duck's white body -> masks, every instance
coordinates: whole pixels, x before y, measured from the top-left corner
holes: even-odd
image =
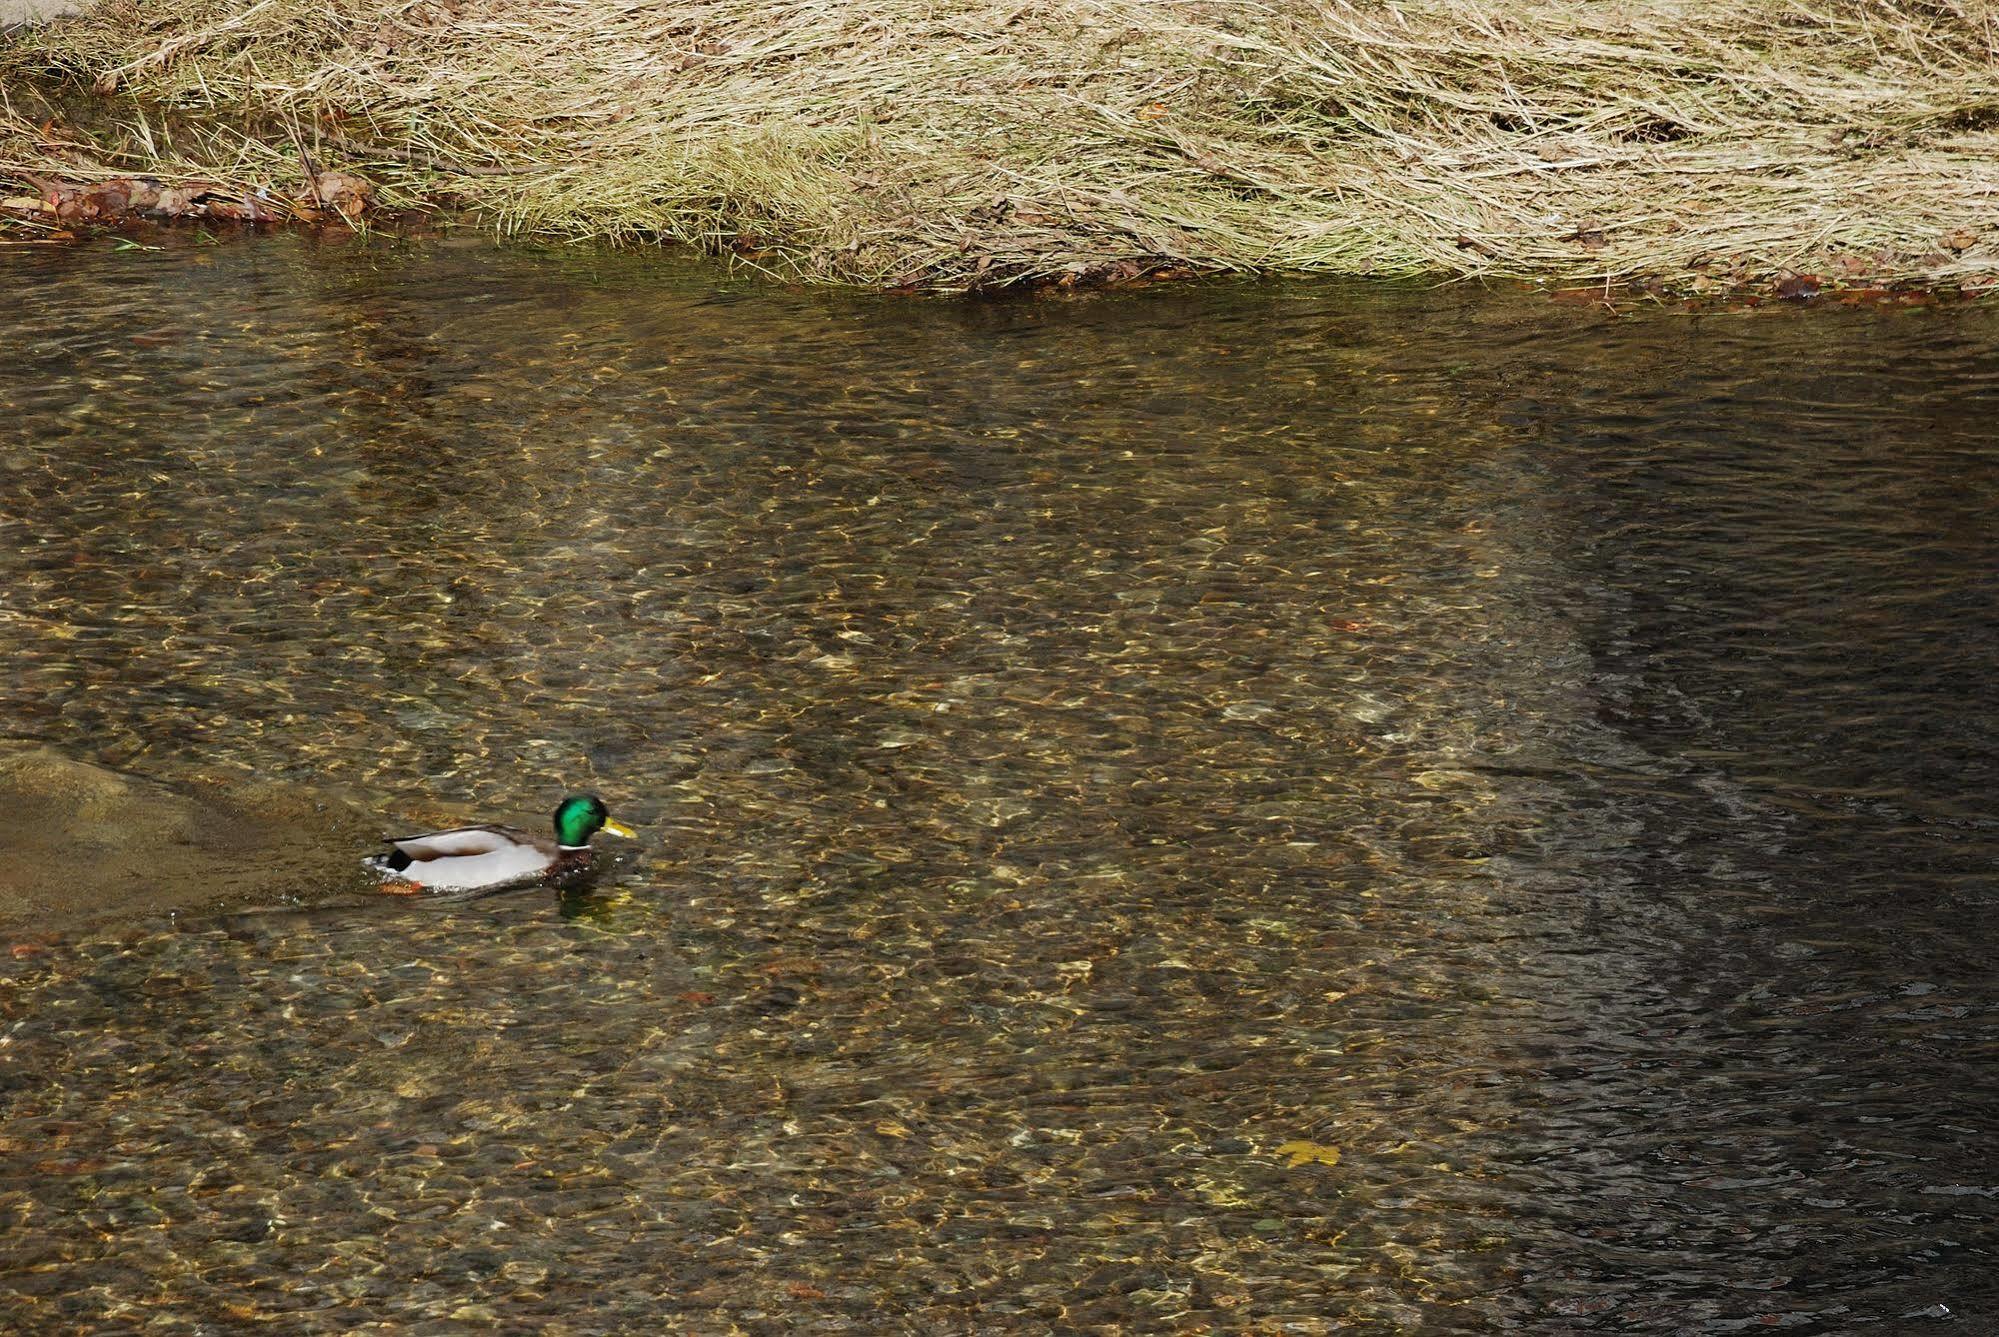
[[[371,856],[363,861],[387,882],[404,882],[435,891],[491,890],[523,886],[548,878],[571,852],[582,860],[588,858],[588,846],[570,852],[513,827],[477,826],[387,840],[395,853]]]

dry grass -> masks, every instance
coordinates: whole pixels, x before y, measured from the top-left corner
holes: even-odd
[[[1990,0],[1742,0],[1735,4],[1564,0],[1223,4],[1194,0],[795,0],[794,4],[722,0],[107,0],[93,16],[18,38],[4,62],[134,94],[140,106],[196,106],[291,127],[324,158],[361,163],[392,194],[473,201],[510,229],[581,238],[668,238],[731,254],[788,277],[948,289],[1178,264],[1205,270],[1510,275],[1576,284],[1655,279],[1695,288],[1810,270],[1839,278],[1986,285],[1999,277],[1999,5]],[[178,169],[297,191],[298,162],[284,133],[177,143]],[[21,173],[37,151],[0,129],[0,172]]]

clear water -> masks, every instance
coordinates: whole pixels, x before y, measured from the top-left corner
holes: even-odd
[[[0,1307],[25,1331],[476,1331],[1840,1332],[1999,1329],[1999,973],[1996,969],[1999,311],[1608,314],[1477,292],[1266,284],[1174,288],[1081,300],[956,305],[750,288],[648,256],[278,239],[146,254],[0,254],[0,712],[8,734],[149,777],[305,783],[396,825],[449,810],[518,818],[588,786],[647,837],[589,893],[409,904],[334,885],[302,905],[36,938],[0,965]]]

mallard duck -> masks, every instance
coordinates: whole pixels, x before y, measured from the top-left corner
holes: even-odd
[[[490,891],[567,880],[587,871],[592,861],[591,837],[600,830],[629,839],[637,834],[630,828],[609,818],[605,804],[594,795],[582,794],[567,796],[553,813],[554,840],[503,825],[481,825],[387,839],[391,852],[367,857],[362,862],[402,895],[424,890],[444,892]]]

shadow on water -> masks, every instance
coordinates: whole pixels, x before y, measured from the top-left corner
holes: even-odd
[[[1994,1186],[1993,782],[1999,316],[1990,311],[1606,317],[1477,293],[1268,284],[977,306],[740,289],[645,256],[274,240],[158,254],[6,260],[0,705],[21,739],[163,783],[299,784],[390,820],[535,814],[565,788],[595,788],[648,839],[589,892],[436,906],[344,902],[30,940],[1,964],[0,1297],[48,1331],[94,1322],[194,1331],[280,1315],[288,1329],[817,1331],[994,1329],[1815,1332],[1999,1323]]]

